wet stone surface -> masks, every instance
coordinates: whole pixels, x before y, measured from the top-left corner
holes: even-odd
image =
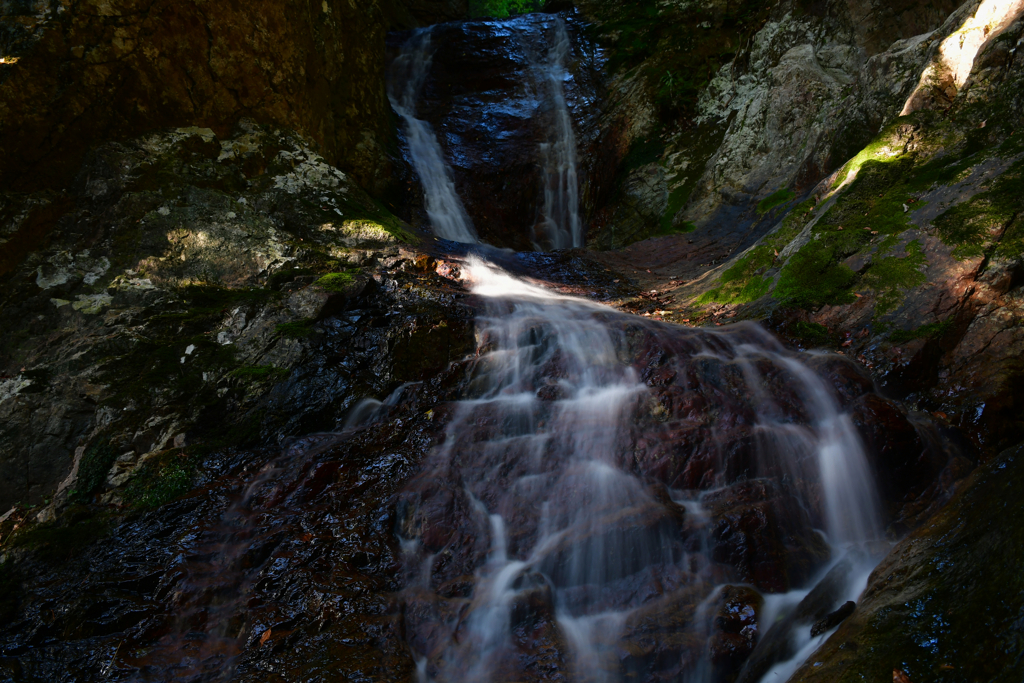
[[[428,122],[436,133],[454,175],[456,189],[482,241],[495,246],[527,251],[548,240],[540,226],[544,187],[542,145],[549,144],[548,136],[556,114],[544,78],[558,15],[532,14],[505,21],[455,22],[433,26],[430,39],[434,48],[430,73],[417,103],[417,116]],[[596,114],[597,65],[593,46],[589,45],[580,24],[569,16],[565,21],[573,46],[563,84],[575,129],[582,129]],[[394,55],[411,34],[397,33],[389,35],[389,52]]]
[[[509,576],[508,641],[486,664],[496,680],[586,680],[593,665],[654,682],[710,665],[725,681],[740,669],[758,635],[761,595],[806,585],[830,553],[815,529],[824,525],[817,477],[807,461],[783,478],[784,464],[766,459],[752,429],[767,416],[795,426],[810,420],[785,360],[791,356],[752,325],[716,333],[650,322],[604,309],[595,318],[620,344],[604,373],[635,378],[623,431],[611,454],[620,497],[604,499],[593,470],[565,461],[570,450],[548,449],[540,462],[517,455],[513,437],[539,431],[565,407],[578,368],[548,335],[555,329],[541,319],[521,330],[542,354],[525,380],[542,413],[532,428],[480,399],[487,395],[502,337],[479,317],[495,314],[481,296],[460,294],[475,309],[478,350],[450,366],[450,350],[434,360],[437,339],[374,304],[402,296],[401,277],[385,278],[318,325],[318,346],[269,397],[296,416],[287,428],[298,434],[330,421],[332,388],[322,383],[348,363],[338,344],[362,348],[406,380],[386,402],[366,404],[359,423],[338,434],[315,434],[286,441],[283,448],[206,450],[195,467],[200,487],[155,509],[130,511],[84,506],[67,510],[55,524],[28,532],[7,555],[1,579],[19,584],[22,598],[5,605],[2,670],[13,680],[227,680],[414,679],[418,665],[440,681],[453,678],[451,665],[477,653],[481,610],[494,579],[496,531],[481,510],[501,513],[509,562],[523,564]],[[864,380],[839,361],[813,358],[838,401],[852,407],[874,395]],[[402,266],[411,274],[421,267],[465,278],[472,268],[459,260],[424,257]],[[535,280],[551,282],[572,272],[570,262],[555,260],[535,270]],[[578,629],[589,622],[600,626],[589,637],[594,661],[578,659]],[[443,279],[423,296],[434,297],[463,285]],[[567,530],[537,551],[547,524]],[[872,440],[869,454],[878,462],[888,443]],[[736,356],[742,345],[764,345],[761,354]],[[84,536],[76,550],[61,540],[70,533]],[[759,376],[760,397],[750,394],[751,371]],[[864,427],[885,434],[866,413]],[[375,338],[396,324],[400,334]],[[477,401],[467,423],[465,402]]]

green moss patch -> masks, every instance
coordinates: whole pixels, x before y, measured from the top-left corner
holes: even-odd
[[[722,285],[705,293],[696,301],[698,305],[712,303],[739,304],[751,302],[767,294],[771,280],[759,275],[770,268],[774,259],[774,250],[770,247],[763,245],[754,248],[746,255],[721,274],[719,281]]]
[[[687,186],[680,186],[670,192],[665,211],[662,216],[661,220],[660,229],[661,234],[667,235],[672,234],[682,234],[693,232],[697,227],[692,221],[685,221],[678,225],[674,224],[673,220],[678,212],[682,209],[689,197],[692,188]]]
[[[1003,236],[995,250],[996,255],[1013,259],[1024,253],[1024,230],[1020,216],[1024,194],[1024,161],[1019,161],[995,180],[989,190],[975,195],[970,199],[949,209],[934,220],[933,224],[944,243],[954,247],[953,257],[966,258],[981,256],[999,231],[1003,229]]]
[[[75,483],[75,488],[71,492],[71,497],[76,500],[86,502],[90,500],[92,496],[105,482],[106,478],[118,455],[110,445],[109,440],[102,439],[96,441],[85,450],[79,464],[78,473]]]
[[[828,329],[823,325],[816,323],[804,321],[797,321],[790,326],[789,332],[791,336],[799,340],[808,346],[824,346],[828,344],[831,339]]]
[[[942,337],[951,327],[954,319],[950,318],[944,321],[926,324],[912,330],[896,330],[889,335],[889,340],[894,343],[901,344],[917,339]]]
[[[124,501],[133,507],[144,508],[158,507],[190,491],[193,487],[193,478],[196,468],[196,459],[188,451],[175,449],[164,453],[145,462],[130,479],[125,488],[123,496]]]
[[[906,256],[900,257],[894,256],[882,258],[873,263],[863,275],[862,284],[878,293],[875,308],[876,317],[884,315],[897,307],[902,300],[907,290],[925,283],[927,278],[922,270],[927,262],[918,240],[913,240],[906,245]]]
[[[776,191],[766,197],[758,203],[756,210],[759,215],[764,215],[774,208],[792,201],[796,196],[793,191],[784,188]]]
[[[927,158],[945,139],[946,132],[940,126],[930,142],[917,142],[916,151],[904,152],[909,143],[908,131],[917,130],[904,119],[889,127],[844,167],[835,183],[840,184],[855,169],[856,178],[815,226],[810,241],[795,254],[783,269],[774,296],[788,304],[812,310],[824,305],[851,303],[855,299],[851,291],[857,287],[872,290],[878,294],[875,311],[876,318],[897,308],[908,289],[921,285],[927,280],[923,270],[927,262],[919,242],[911,241],[902,257],[888,254],[899,242],[898,236],[911,227],[910,210],[919,207],[918,197],[937,184],[948,184],[964,177],[978,158],[965,156],[966,150],[932,159]],[[863,273],[856,273],[843,263],[847,258],[870,248],[874,251],[872,263]]]
[[[333,292],[344,292],[352,285],[360,271],[357,269],[340,272],[335,272],[324,275],[314,282],[315,285],[325,290]]]
[[[778,253],[790,242],[797,237],[803,226],[813,213],[815,206],[814,200],[810,199],[803,202],[792,210],[783,221],[779,228],[765,238],[762,244],[755,247],[722,274],[718,280],[719,286],[705,293],[695,301],[697,305],[716,303],[732,304],[749,303],[767,294],[771,285],[771,278],[764,275],[775,263]]]
[[[836,305],[852,303],[855,299],[850,289],[857,280],[857,274],[841,262],[842,252],[833,244],[829,244],[827,240],[812,240],[793,256],[782,270],[774,296],[789,305],[804,309],[813,310],[825,305]]]
[[[469,16],[474,17],[487,17],[506,18],[510,16],[538,11],[543,5],[542,0],[469,0]]]

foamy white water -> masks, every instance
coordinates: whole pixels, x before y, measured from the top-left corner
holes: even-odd
[[[572,680],[598,683],[628,680],[620,662],[620,639],[643,603],[612,604],[600,596],[650,568],[676,568],[704,597],[690,627],[694,633],[710,635],[716,589],[700,572],[692,574],[690,552],[678,546],[679,520],[687,518],[702,537],[697,553],[707,554],[710,544],[702,499],[714,491],[682,493],[668,501],[637,473],[632,458],[632,427],[650,392],[629,362],[629,339],[621,323],[647,324],[595,303],[559,294],[511,276],[482,261],[471,261],[462,272],[472,292],[488,301],[486,312],[478,321],[479,354],[467,398],[458,404],[442,445],[433,452],[427,470],[446,480],[457,479],[473,511],[478,537],[491,539],[486,561],[476,567],[473,593],[463,618],[449,626],[448,644],[422,670],[425,681],[505,681],[501,672],[515,656],[515,605],[549,592],[556,624],[566,648]],[[702,340],[693,358],[713,359],[739,368],[757,413],[757,476],[782,468],[789,476],[820,485],[827,536],[838,558],[845,550],[877,539],[880,533],[878,501],[860,440],[829,388],[802,360],[757,326],[736,326],[743,334],[662,326],[659,334],[681,334]],[[799,423],[764,390],[766,369],[785,373],[806,418]],[[801,624],[792,636],[800,640],[796,655],[779,664],[772,674],[793,670],[814,647]],[[765,616],[792,608],[808,591],[806,587],[771,600]],[[710,682],[715,670],[706,655],[685,673],[688,682]],[[843,590],[849,595],[864,588],[860,577]],[[412,573],[429,576],[429,565]]]

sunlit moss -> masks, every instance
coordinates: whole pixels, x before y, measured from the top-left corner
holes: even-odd
[[[334,292],[343,292],[354,282],[355,278],[359,271],[353,269],[352,271],[338,272],[326,274],[315,281],[314,285],[326,290]]]
[[[749,303],[767,294],[771,281],[767,278],[757,275],[763,272],[772,265],[774,252],[772,248],[762,245],[755,248],[729,268],[723,272],[719,279],[720,286],[705,293],[696,301],[698,305],[716,302],[730,304]]]
[[[721,303],[731,304],[748,303],[756,300],[767,294],[771,286],[772,279],[764,274],[775,264],[778,253],[799,234],[804,224],[814,212],[815,203],[811,198],[791,210],[780,226],[763,240],[761,245],[756,246],[724,272],[718,279],[719,286],[705,293],[697,299],[696,304]]]
[[[891,132],[887,134],[880,135],[850,160],[840,169],[833,186],[838,187],[845,183],[851,174],[859,174],[863,166],[870,161],[878,163],[888,163],[896,159],[901,154],[891,146]]]

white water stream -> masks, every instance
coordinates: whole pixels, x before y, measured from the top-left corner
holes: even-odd
[[[572,120],[566,100],[565,85],[568,63],[572,53],[572,44],[563,19],[558,18],[555,22],[552,44],[543,62],[535,66],[539,73],[542,87],[553,107],[553,123],[546,142],[540,147],[544,200],[542,211],[544,232],[551,249],[559,249],[583,246],[582,224],[580,220],[577,169],[577,152]]]
[[[680,492],[668,501],[635,470],[633,426],[650,407],[650,392],[628,361],[630,342],[623,323],[643,324],[603,306],[559,294],[512,277],[482,261],[472,261],[463,271],[473,293],[487,300],[487,313],[478,320],[480,351],[468,398],[459,403],[442,445],[433,453],[426,475],[458,479],[474,510],[478,536],[491,539],[486,561],[478,567],[471,601],[461,622],[450,624],[444,652],[427,663],[427,653],[420,652],[422,681],[507,681],[504,668],[515,655],[514,606],[541,591],[551,591],[555,621],[571,653],[572,681],[626,681],[619,657],[621,638],[642,605],[628,599],[617,604],[603,596],[650,567],[679,568],[706,596],[690,628],[706,637],[716,589],[708,576],[692,568],[697,559],[677,542],[679,518],[690,517],[700,526],[704,498],[714,491]],[[736,325],[736,331],[705,331],[662,325],[657,333],[686,335],[696,340],[695,358],[739,367],[757,414],[756,465],[809,483],[822,494],[827,536],[835,557],[880,537],[878,502],[859,437],[826,384],[794,354],[785,350],[768,333],[753,325]],[[798,423],[762,389],[768,371],[783,372],[796,390],[806,419]],[[424,556],[415,542],[408,544],[407,560],[423,580],[416,590],[428,591],[435,555]],[[789,609],[807,593],[807,588],[769,600],[768,615]],[[687,681],[710,681],[711,666],[706,661],[688,669]],[[840,592],[845,596],[858,594],[867,575],[857,571]],[[794,631],[797,655],[806,656],[811,639]],[[799,663],[794,658],[771,671],[773,675]]]
[[[478,243],[477,233],[456,190],[451,170],[444,158],[444,154],[436,135],[429,123],[416,117],[416,102],[429,74],[433,52],[431,41],[431,32],[429,28],[414,33],[391,65],[388,82],[388,96],[393,108],[402,117],[414,167],[423,187],[427,214],[436,235],[444,239],[466,243]]]
[[[545,50],[527,47],[535,82],[530,85],[550,108],[551,123],[545,140],[538,149],[542,202],[539,208],[540,219],[534,229],[533,240],[535,248],[542,250],[560,249],[583,246],[583,231],[579,208],[576,141],[565,90],[569,62],[572,57],[572,44],[564,21],[556,16],[550,28],[550,46]],[[479,242],[476,231],[457,192],[452,173],[436,134],[428,122],[416,117],[417,101],[430,73],[434,48],[431,41],[431,28],[413,32],[390,67],[388,93],[393,108],[402,118],[413,164],[423,188],[427,214],[435,234],[442,238],[467,243]]]
[[[547,618],[562,644],[569,680],[593,683],[630,680],[648,664],[624,663],[623,652],[636,647],[637,631],[652,598],[634,595],[652,571],[696,601],[693,615],[670,636],[710,641],[720,592],[708,559],[713,553],[707,500],[738,480],[726,478],[726,444],[711,430],[715,480],[699,489],[667,492],[640,471],[634,457],[640,423],[649,418],[655,398],[632,364],[631,332],[643,327],[666,347],[686,348],[671,360],[678,385],[702,381],[691,363],[732,368],[743,386],[742,397],[752,421],[753,461],[745,475],[773,480],[804,520],[816,508],[833,559],[819,569],[819,579],[849,551],[881,538],[879,502],[861,443],[849,416],[840,409],[833,391],[798,354],[786,351],[771,335],[755,325],[734,325],[731,330],[707,331],[651,323],[517,279],[480,260],[471,260],[462,272],[473,293],[485,301],[486,312],[478,319],[479,349],[468,397],[457,404],[443,443],[432,454],[422,476],[448,491],[454,502],[432,525],[459,524],[444,516],[467,510],[473,528],[464,544],[482,543],[470,591],[457,618],[430,618],[424,634],[411,624],[410,642],[420,682],[475,682],[509,680],[518,657],[523,613],[551,610]],[[551,127],[539,150],[543,201],[533,240],[536,248],[582,247],[575,138],[564,88],[572,47],[564,22],[558,18],[550,29],[550,47],[530,52],[537,93],[551,106]],[[417,98],[429,74],[432,52],[429,28],[412,35],[391,67],[389,98],[404,122],[414,166],[423,186],[428,216],[437,236],[463,242],[478,241],[433,130],[415,115]],[[810,638],[808,623],[798,622],[779,638],[788,644],[767,665],[739,672],[743,681],[783,681],[826,637]],[[428,552],[418,537],[402,541],[411,595],[436,602],[434,574],[460,547]],[[794,611],[811,585],[782,594],[768,594],[760,616],[761,635],[778,618]],[[857,597],[875,561],[860,558],[839,580],[830,601]],[[680,681],[711,683],[717,674],[707,645],[680,669]],[[781,374],[792,395],[785,406],[765,386]]]

